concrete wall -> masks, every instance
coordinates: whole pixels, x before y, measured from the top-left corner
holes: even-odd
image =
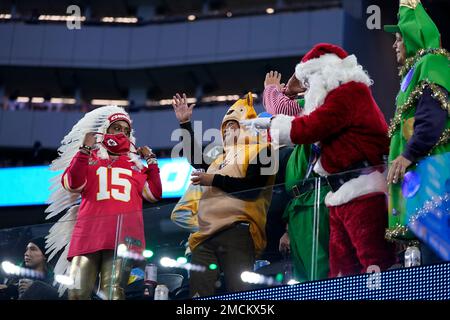
[[[43,148],[58,148],[62,139],[72,128],[75,123],[85,115],[77,112],[56,112],[34,111],[0,111],[0,147],[12,147],[31,148],[36,141],[40,141]],[[162,149],[169,148],[175,145],[178,141],[170,141],[173,130],[179,127],[171,106],[167,106],[168,110],[132,113],[133,126],[136,132],[137,145],[146,145],[156,149]],[[202,125],[203,131],[212,128],[219,128],[228,106],[212,106],[195,109],[193,115],[193,121],[201,121]],[[259,112],[263,111],[262,105],[258,105],[254,107]]]
[[[87,68],[128,69],[231,61],[253,59],[296,56],[307,51],[314,43],[325,41],[342,44],[343,34],[343,10],[338,8],[306,12],[297,12],[226,19],[219,19],[180,23],[142,26],[82,26],[80,30],[68,30],[65,24],[27,24],[10,22],[0,24],[0,38],[2,42],[0,49],[0,65]]]

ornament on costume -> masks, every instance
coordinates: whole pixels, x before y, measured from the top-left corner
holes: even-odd
[[[418,191],[420,188],[420,184],[421,180],[419,175],[412,171],[408,171],[404,176],[403,182],[402,185],[402,193],[405,198],[410,198],[414,196]]]

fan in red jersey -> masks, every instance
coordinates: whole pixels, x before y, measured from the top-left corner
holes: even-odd
[[[63,139],[61,146],[58,150],[60,156],[51,164],[51,170],[65,170],[54,181],[50,202],[48,219],[69,208],[65,215],[52,227],[47,238],[47,252],[51,253],[49,260],[53,258],[61,249],[65,248],[55,267],[55,274],[69,275],[75,284],[69,288],[69,299],[89,299],[99,275],[101,295],[107,299],[124,299],[124,290],[131,266],[131,261],[123,257],[114,258],[115,249],[118,243],[126,244],[128,250],[141,253],[145,246],[142,210],[143,199],[154,203],[161,198],[162,188],[156,158],[148,146],[136,148],[130,117],[122,108],[115,106],[106,106],[94,110],[85,115],[73,128],[71,132]],[[147,161],[147,168],[142,164],[141,157]],[[61,293],[66,289],[61,287]]]

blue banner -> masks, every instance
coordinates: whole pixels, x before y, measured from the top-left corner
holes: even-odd
[[[0,168],[0,207],[11,206],[45,205],[49,196],[50,179],[61,172],[50,171],[48,166],[35,166],[31,167]],[[190,176],[192,168],[185,158],[165,158],[163,159],[158,159],[158,163],[163,189],[163,198],[176,198],[182,196],[190,183]]]

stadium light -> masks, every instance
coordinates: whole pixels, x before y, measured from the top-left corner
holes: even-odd
[[[43,103],[45,101],[43,97],[33,97],[31,100],[32,103]]]
[[[86,17],[84,16],[76,17],[78,16],[68,15],[70,16],[62,15],[40,15],[38,18],[39,21],[80,21],[84,22],[86,19]]]
[[[102,22],[107,23],[118,23],[129,24],[133,24],[138,22],[138,19],[135,17],[103,17],[101,20]]]
[[[126,100],[116,100],[98,99],[92,99],[91,102],[92,105],[97,105],[101,106],[108,105],[127,106],[129,105],[129,102]]]

